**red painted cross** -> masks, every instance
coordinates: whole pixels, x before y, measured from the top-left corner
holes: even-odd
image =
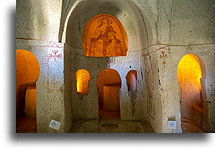
[[[163,59],[162,66],[163,64],[165,68],[165,65],[168,63],[164,60],[167,59],[167,53],[166,55],[165,51],[161,51],[161,54],[159,54],[160,59]]]
[[[161,60],[161,58],[165,59],[166,58],[167,60],[167,53],[166,55],[165,51],[161,51],[160,58]]]
[[[49,54],[48,58],[49,56],[49,60],[50,59],[54,58],[54,62],[55,62],[59,59],[62,59],[62,54],[59,54],[57,55],[58,50],[52,50],[53,51],[51,52],[55,54]]]

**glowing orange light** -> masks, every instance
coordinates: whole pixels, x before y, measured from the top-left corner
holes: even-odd
[[[20,49],[18,50],[16,50],[16,80],[17,86],[21,84],[32,82],[35,82],[39,77],[40,68],[39,65],[37,58],[30,52],[26,50]]]
[[[36,82],[39,77],[40,70],[40,66],[36,56],[29,51],[21,49],[17,50],[16,51],[16,104],[17,114],[20,114],[24,109],[25,107],[25,115],[28,116],[35,117],[36,115],[36,88],[32,88],[32,85],[36,84]],[[26,91],[24,92],[25,89],[22,88],[26,88]]]
[[[189,80],[187,81],[192,82],[198,84],[200,87],[200,78],[202,77],[202,73],[200,64],[196,56],[189,54],[187,55],[185,55],[180,61],[178,65],[178,78],[179,82],[181,82],[185,80]]]
[[[106,14],[101,14],[95,16],[89,20],[84,29],[83,36],[83,40],[84,56],[95,57],[103,57],[122,56],[126,56],[127,50],[127,36],[125,31],[122,25],[118,19],[113,16]]]
[[[83,69],[81,69],[77,71],[75,75],[76,76],[76,80],[77,92],[81,94],[88,94],[88,83],[90,79],[90,75],[89,72]]]
[[[180,61],[178,65],[178,81],[180,85],[181,89],[182,93],[183,92],[182,96],[182,100],[184,97],[184,99],[196,96],[197,97],[198,95],[198,99],[200,97],[199,95],[201,88],[201,84],[200,80],[202,77],[202,73],[200,63],[198,57],[194,56],[196,55],[189,54],[187,55],[185,55]]]

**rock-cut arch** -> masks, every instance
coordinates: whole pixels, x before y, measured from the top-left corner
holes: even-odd
[[[21,49],[17,50],[16,51],[16,106],[17,132],[25,132],[22,130],[27,130],[27,132],[36,132],[36,81],[37,81],[39,77],[40,69],[39,63],[35,55],[33,54],[29,51]],[[27,123],[25,122],[28,121]]]
[[[130,31],[133,37],[131,39],[136,40],[138,48],[141,49],[145,48],[148,46],[156,43],[156,27],[154,22],[156,18],[153,14],[148,8],[144,9],[142,7],[138,2],[127,0],[120,1],[112,0],[90,0],[92,1],[79,0],[72,2],[68,0],[63,1],[61,18],[61,22],[59,32],[59,42],[63,42],[71,46],[80,48],[83,47],[75,43],[71,43],[71,39],[81,38],[77,36],[68,39],[67,36],[68,35],[76,34],[76,32],[83,33],[81,29],[83,24],[86,24],[89,19],[97,15],[102,14],[108,14],[116,17],[122,24],[126,31],[128,36],[130,36],[130,34],[126,28],[130,28],[129,32]],[[75,30],[72,30],[72,28],[77,25],[80,27],[75,27]],[[128,42],[129,44],[129,37]]]
[[[207,117],[207,106],[205,102],[206,99],[204,82],[206,74],[204,64],[200,58],[196,55],[192,54],[188,54],[184,56],[183,56],[179,62],[178,67],[177,73],[179,86],[180,86],[180,107],[182,122],[182,131],[184,132],[188,132],[187,129],[192,128],[186,123],[192,123],[198,125],[199,127],[207,129]]]
[[[98,91],[99,107],[99,118],[102,119],[119,119],[120,117],[120,102],[119,91],[121,87],[121,79],[119,74],[116,70],[112,69],[106,69],[102,71],[101,71],[99,75],[96,83]]]
[[[73,81],[74,81],[71,77],[75,78],[75,71],[71,67],[85,68],[91,70],[91,80],[95,79],[93,73],[99,73],[103,69],[107,68],[109,57],[97,58],[91,58],[84,56],[83,43],[82,39],[85,25],[89,20],[95,16],[102,14],[107,14],[113,16],[119,20],[123,26],[126,32],[128,39],[127,49],[127,53],[132,52],[139,52],[156,43],[156,29],[153,15],[147,7],[143,9],[142,5],[136,1],[124,0],[92,0],[88,1],[84,0],[77,0],[73,1],[69,0],[64,0],[62,4],[62,9],[60,26],[59,31],[59,42],[65,43],[64,49],[65,73],[65,77]],[[74,102],[72,103],[71,99],[72,93],[69,91],[72,90],[71,83],[65,83],[65,100],[70,103],[66,103],[65,110],[66,110],[65,115],[68,120],[65,124],[65,128],[69,129],[71,125],[73,119],[69,117],[74,114],[73,118],[80,115],[78,112],[79,108],[72,112],[71,105],[77,106]],[[89,118],[88,112],[81,114],[81,117],[85,117]],[[95,111],[92,111],[93,117],[96,117]],[[79,66],[81,65],[85,65],[87,67]],[[118,58],[121,60],[121,57],[115,57]],[[127,56],[131,56],[128,53]],[[95,64],[96,61],[99,64]],[[161,113],[161,111],[158,112]]]
[[[136,70],[132,70],[128,72],[126,76],[127,85],[128,89],[128,91],[137,91],[137,71]]]

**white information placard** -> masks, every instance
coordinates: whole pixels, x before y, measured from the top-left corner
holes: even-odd
[[[168,128],[172,129],[176,129],[176,121],[168,121]]]
[[[49,126],[51,128],[57,130],[59,130],[61,123],[57,121],[53,120],[51,120]]]

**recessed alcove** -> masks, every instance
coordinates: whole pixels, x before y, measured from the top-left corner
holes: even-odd
[[[137,71],[136,70],[132,70],[128,72],[126,76],[127,85],[128,89],[128,91],[137,91]]]
[[[102,71],[101,71],[96,82],[98,91],[99,109],[99,119],[120,119],[120,100],[119,91],[121,87],[121,80],[120,76],[116,70],[112,69],[106,69]]]
[[[76,87],[77,93],[82,94],[88,94],[88,83],[90,79],[90,75],[88,71],[83,69],[78,70],[75,74],[76,82]]]
[[[20,49],[16,51],[16,112],[17,122],[16,120],[17,128],[17,132],[36,132],[36,81],[38,80],[40,71],[40,67],[37,58],[30,52],[26,50]]]
[[[100,1],[95,0],[91,1],[82,1],[72,8],[68,14],[67,18],[61,22],[61,26],[59,38],[62,42],[65,42],[65,76],[66,80],[71,80],[65,82],[65,106],[66,110],[65,115],[68,121],[65,126],[70,129],[71,123],[85,119],[104,120],[102,119],[128,121],[136,122],[136,120],[144,121],[147,117],[147,113],[143,108],[145,103],[143,93],[143,89],[137,92],[137,86],[141,88],[145,83],[137,83],[137,73],[140,73],[141,68],[142,57],[140,57],[144,48],[148,47],[150,43],[154,41],[151,25],[146,15],[144,19],[136,4],[128,0],[122,1],[109,0],[105,1]],[[90,74],[89,89],[87,95],[80,95],[77,91],[77,80],[75,79],[77,70],[82,68],[88,70]],[[131,68],[137,70],[128,78],[130,91],[126,89],[127,80],[126,79],[127,72],[131,70]],[[128,91],[133,93],[128,96]]]
[[[180,106],[182,122],[182,131],[186,133],[186,128],[184,125],[185,122],[195,124],[202,128],[204,127],[202,126],[204,121],[205,115],[207,115],[207,107],[205,101],[206,97],[205,99],[203,94],[204,90],[204,83],[201,83],[204,81],[205,77],[204,65],[199,57],[193,54],[188,54],[184,56],[183,56],[180,61],[178,65],[178,71],[177,69],[178,76],[178,80],[180,87]],[[191,124],[189,125],[185,125],[187,126],[191,126]]]

